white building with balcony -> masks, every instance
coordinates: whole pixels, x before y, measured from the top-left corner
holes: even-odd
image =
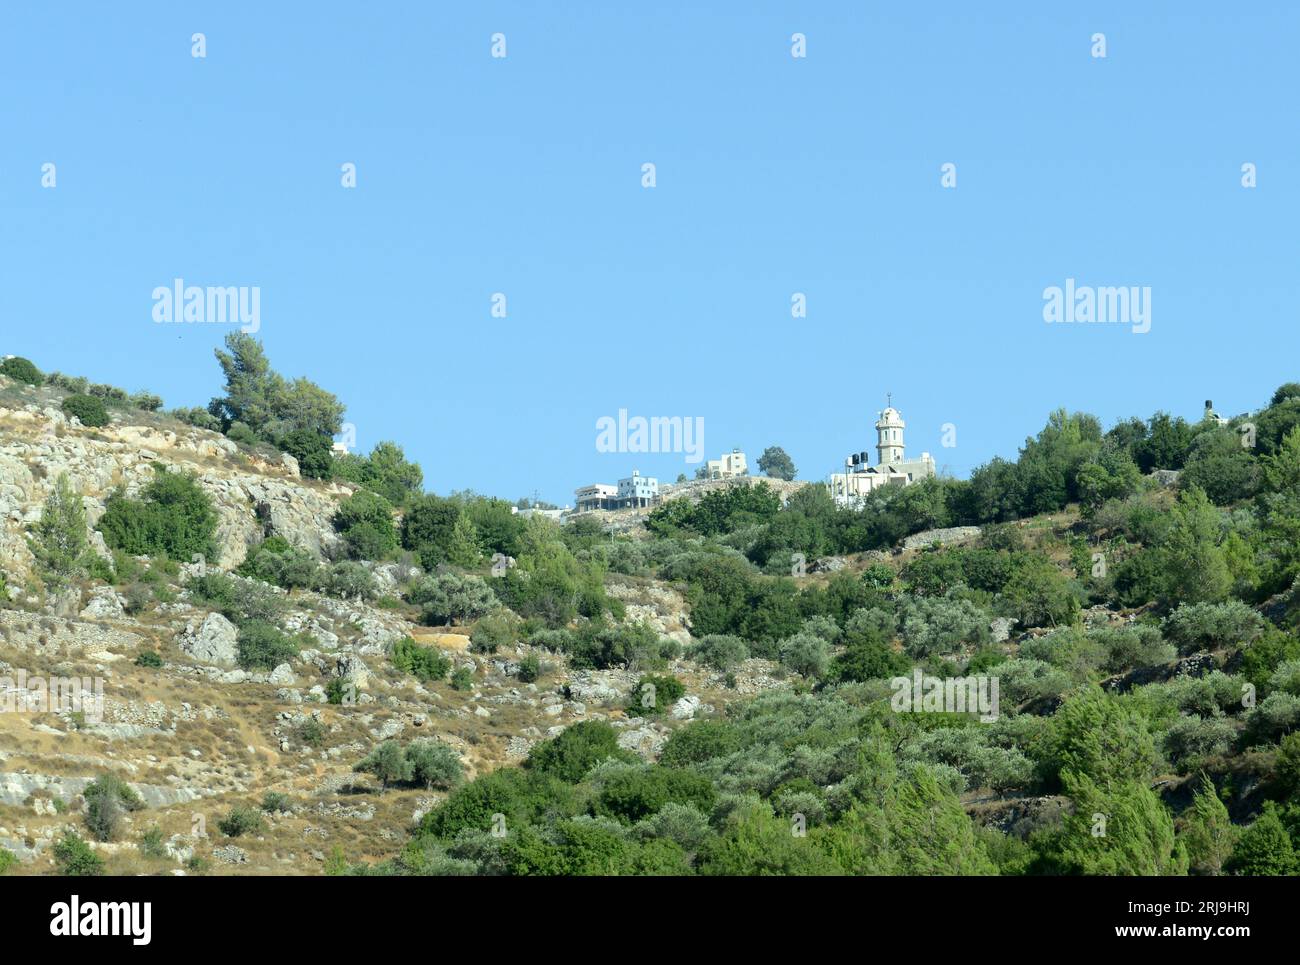
[[[638,470],[634,470],[631,476],[618,481],[617,499],[621,508],[636,507],[644,507],[653,505],[658,501],[659,491],[659,484],[657,478],[641,476]]]

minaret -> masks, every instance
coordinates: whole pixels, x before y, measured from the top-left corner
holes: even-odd
[[[900,414],[891,404],[887,404],[887,408],[879,413],[880,417],[875,426],[878,434],[878,465],[884,465],[902,462],[904,458],[904,443],[903,432],[905,425]],[[892,394],[886,402],[892,404]]]

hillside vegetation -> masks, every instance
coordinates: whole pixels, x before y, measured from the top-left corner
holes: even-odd
[[[366,455],[330,455],[344,406],[311,381],[278,376],[253,338],[236,334],[218,355],[225,391],[207,409],[163,412],[161,401],[7,362],[0,390],[0,473],[9,485],[0,672],[105,678],[105,720],[55,711],[0,715],[0,767],[11,789],[0,801],[0,860],[14,871],[399,874],[1298,874],[1300,858],[1300,384],[1283,385],[1250,416],[1193,423],[1162,413],[1104,428],[1092,415],[1056,411],[1012,460],[995,459],[964,480],[938,479],[878,491],[857,508],[838,508],[822,486],[733,485],[670,501],[612,532],[595,513],[557,524],[477,493],[432,494],[399,445],[384,441]],[[899,705],[897,680],[995,682],[999,701],[992,714]]]

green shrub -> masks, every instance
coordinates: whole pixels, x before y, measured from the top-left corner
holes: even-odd
[[[1263,743],[1277,740],[1284,734],[1300,727],[1300,698],[1284,691],[1279,691],[1270,694],[1247,714],[1247,738],[1254,743]]]
[[[291,810],[291,805],[290,800],[284,793],[269,791],[264,794],[260,807],[262,811],[269,813],[286,812]]]
[[[378,586],[373,573],[365,565],[356,561],[345,560],[334,563],[329,569],[321,585],[322,592],[341,599],[373,601],[378,592]]]
[[[392,441],[381,441],[374,446],[369,456],[348,455],[333,460],[333,473],[336,477],[346,479],[379,494],[395,507],[412,503],[413,508],[426,499],[440,501],[438,496],[422,496],[423,474],[419,464],[406,461],[403,449]],[[421,545],[408,545],[404,533],[403,545],[418,552]],[[423,528],[417,519],[412,532],[419,532]]]
[[[197,557],[214,558],[216,554],[215,534],[218,518],[210,498],[192,475],[170,471],[155,464],[155,478],[143,489],[140,500],[129,498],[119,491],[109,498],[98,526],[109,546],[131,555],[154,557],[164,555],[174,560],[189,561]]]
[[[167,857],[167,851],[163,833],[160,827],[153,825],[142,833],[137,847],[141,855],[148,858],[159,859]]]
[[[450,680],[450,685],[454,690],[462,692],[467,691],[472,689],[474,685],[474,677],[473,672],[468,666],[462,665],[455,668],[452,672]]]
[[[392,554],[398,547],[397,533],[393,520],[393,506],[379,494],[360,489],[341,504],[334,519],[334,527],[342,535],[350,556],[356,559],[381,560]]]
[[[525,763],[525,767],[554,776],[568,783],[577,783],[596,765],[608,759],[635,761],[636,756],[618,747],[616,731],[606,722],[593,720],[580,722],[566,729],[557,736],[534,746]]]
[[[147,391],[141,391],[131,395],[128,401],[134,407],[146,411],[155,412],[161,409],[163,404],[162,398]]]
[[[529,653],[519,661],[517,676],[520,681],[526,683],[535,682],[540,676],[542,672],[541,659],[534,653]]]
[[[144,806],[138,795],[123,781],[113,773],[105,773],[86,787],[83,793],[86,803],[86,825],[92,836],[98,841],[106,842],[115,839],[123,812],[138,810]]]
[[[1202,650],[1215,650],[1230,646],[1246,649],[1267,629],[1267,622],[1248,605],[1236,600],[1223,603],[1203,603],[1182,604],[1167,617],[1162,627],[1163,633],[1183,654]]]
[[[261,833],[265,828],[265,822],[257,810],[251,807],[241,805],[237,805],[223,818],[218,821],[218,827],[221,832],[228,837],[239,837],[246,834],[254,834]]]
[[[500,647],[512,645],[516,641],[518,622],[509,611],[500,611],[484,617],[477,622],[471,633],[471,648],[475,653],[494,654]]]
[[[418,644],[408,636],[394,643],[390,652],[390,660],[395,668],[401,672],[415,676],[424,682],[441,680],[447,675],[451,665],[450,660],[435,648]]]
[[[232,441],[247,446],[255,446],[261,441],[256,432],[246,424],[236,420],[230,424],[225,434]]]
[[[123,607],[126,614],[134,616],[143,612],[153,600],[154,594],[150,588],[143,583],[133,583],[126,587],[122,594],[124,598]]]
[[[52,851],[60,874],[64,876],[98,876],[104,874],[104,862],[83,839],[71,831],[66,831],[63,838],[54,844]]]
[[[329,479],[333,472],[332,436],[309,429],[298,429],[278,439],[276,443],[278,448],[294,457],[298,464],[301,475],[307,478]]]
[[[150,650],[144,650],[139,653],[134,661],[136,666],[151,669],[160,669],[163,665],[163,661],[161,657],[157,652]]]
[[[1064,574],[1048,560],[1040,557],[1029,557],[1011,576],[1002,593],[1002,604],[1008,615],[1013,617],[1026,627],[1067,625],[1073,623],[1078,613],[1078,601],[1072,592]]]
[[[507,828],[520,829],[545,813],[576,814],[577,805],[573,788],[553,776],[536,770],[507,767],[490,772],[454,790],[445,801],[422,819],[420,832],[444,839],[454,838],[461,831],[491,832],[495,824],[494,814],[505,815]]]
[[[261,582],[241,580],[219,572],[211,571],[189,580],[187,587],[192,598],[215,608],[237,625],[253,622],[273,623],[282,616],[286,607],[286,601],[283,595]]]
[[[291,660],[297,655],[297,647],[289,637],[273,625],[262,621],[254,620],[246,623],[240,628],[237,639],[238,645],[238,662],[240,667],[246,670],[270,670],[281,664]]]
[[[350,680],[342,677],[331,677],[325,687],[327,703],[334,705],[350,704],[354,702],[354,688]]]
[[[327,735],[326,727],[315,717],[309,717],[297,726],[296,733],[298,740],[303,744],[310,747],[317,748],[324,746]]]
[[[594,620],[585,624],[569,638],[571,666],[577,669],[603,669],[621,666],[637,669],[662,666],[665,653],[664,644],[658,633],[645,624],[625,624],[610,626],[601,621]]]
[[[109,424],[110,418],[102,400],[90,395],[75,394],[66,397],[62,404],[62,410],[67,416],[77,418],[84,427],[102,427]]]
[[[642,677],[634,689],[627,706],[627,713],[636,716],[654,716],[665,712],[686,693],[685,685],[675,677],[664,675],[647,675]]]
[[[201,408],[178,408],[169,412],[170,416],[183,423],[207,430],[217,432],[221,431],[221,421],[205,409]]]
[[[624,822],[633,823],[656,813],[667,804],[673,803],[691,806],[706,814],[712,812],[716,798],[716,791],[708,778],[693,771],[657,766],[641,769],[631,769],[614,773],[603,782],[599,796],[592,806],[595,813],[612,816]]]
[[[291,545],[281,537],[274,536],[266,539],[252,548],[236,571],[239,575],[289,589],[296,588],[315,588],[320,581],[318,560],[312,553]]]
[[[740,748],[740,737],[736,727],[729,722],[712,720],[700,720],[673,732],[661,751],[660,764],[672,767],[685,767],[728,756]]]
[[[44,377],[32,362],[25,358],[15,356],[0,362],[0,373],[14,380],[34,386],[39,386],[44,382]]]
[[[824,676],[830,663],[830,648],[827,642],[820,637],[808,632],[799,632],[783,640],[779,645],[780,662],[793,671],[806,677],[817,678]]]
[[[745,642],[738,637],[722,634],[715,634],[704,637],[694,648],[690,655],[697,661],[718,670],[724,671],[749,658],[749,649]]]
[[[1225,868],[1229,873],[1244,876],[1294,876],[1300,869],[1300,859],[1296,854],[1290,837],[1281,819],[1276,803],[1267,800],[1259,817],[1241,833],[1240,837]]]
[[[102,399],[118,402],[126,402],[129,398],[129,394],[123,389],[119,387],[107,384],[91,384],[87,390],[89,395]]]
[[[900,624],[903,641],[908,653],[916,658],[950,654],[964,647],[977,647],[987,642],[990,636],[990,614],[967,600],[949,597],[909,599],[902,607]]]
[[[5,873],[18,862],[17,856],[6,848],[0,847],[0,876]]]
[[[407,592],[408,602],[423,608],[422,619],[426,625],[457,624],[480,618],[499,606],[496,595],[483,579],[473,576],[461,576],[449,573],[421,577]]]

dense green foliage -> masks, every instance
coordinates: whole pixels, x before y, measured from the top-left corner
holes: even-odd
[[[210,498],[192,476],[171,471],[157,464],[154,478],[142,491],[139,499],[130,498],[120,491],[110,497],[97,527],[110,547],[132,555],[163,556],[185,562],[198,558],[212,559],[216,556],[215,539],[217,515]]]
[[[237,638],[239,666],[246,670],[270,670],[282,663],[288,662],[296,656],[298,649],[293,640],[272,624],[258,620],[249,620],[240,627]]]
[[[39,386],[45,381],[43,375],[31,361],[22,357],[14,356],[3,360],[0,364],[0,374],[28,385]]]
[[[104,860],[82,839],[69,829],[53,846],[52,850],[60,876],[98,876],[104,874]]]
[[[66,397],[63,401],[61,406],[64,413],[70,417],[75,417],[86,427],[102,427],[109,424],[110,418],[103,401],[98,397],[82,394],[74,394]]]
[[[394,643],[390,652],[390,659],[394,667],[401,672],[415,676],[423,682],[440,680],[446,677],[452,662],[435,648],[421,645],[408,637]]]
[[[514,527],[510,548],[517,561],[480,587],[451,571],[416,582],[406,596],[434,617],[479,620],[474,649],[491,652],[518,642],[567,655],[571,668],[627,668],[640,673],[623,710],[667,721],[671,735],[653,764],[619,747],[617,730],[592,719],[535,746],[524,765],[479,776],[432,809],[402,855],[369,872],[439,874],[1289,874],[1300,870],[1300,638],[1300,390],[1283,387],[1251,421],[1256,445],[1243,445],[1245,421],[1193,423],[1162,413],[1104,430],[1094,417],[1059,411],[1012,461],[994,460],[966,480],[936,479],[881,490],[852,508],[840,508],[815,484],[780,500],[764,483],[719,487],[698,500],[672,499],[649,514],[649,541],[609,536],[591,519],[574,520],[557,534],[536,522]],[[666,662],[676,646],[643,625],[611,621],[615,607],[595,594],[609,572],[666,581],[682,591],[690,610],[690,659],[733,679],[757,657],[779,663],[794,687],[727,704],[726,713],[680,725],[660,715],[686,692]],[[890,703],[891,679],[989,674],[1000,686],[1001,710],[990,723],[964,713],[904,713]],[[487,557],[476,521],[473,552],[456,559],[453,547],[470,532],[466,501],[420,496],[402,521],[401,545],[437,563],[472,568]],[[828,576],[808,577],[799,561],[885,549],[921,530],[960,525],[981,526],[979,539],[849,566]],[[1061,802],[1007,824],[973,820],[959,795],[967,792]]]
[[[620,747],[620,730],[594,718],[534,744],[525,762],[465,781],[459,755],[438,741],[380,742],[355,767],[383,785],[445,791],[399,856],[365,872],[441,874],[1300,874],[1300,423],[1300,384],[1281,386],[1261,411],[1222,424],[1158,414],[1104,428],[1093,415],[1057,410],[1012,460],[994,459],[964,480],[937,478],[879,490],[852,507],[838,507],[816,483],[783,496],[757,479],[662,503],[647,516],[647,540],[608,534],[597,519],[521,519],[504,499],[423,493],[423,472],[389,441],[364,456],[331,453],[343,406],[313,383],[277,376],[254,339],[233,335],[219,354],[228,385],[206,416],[236,441],[292,452],[306,476],[342,479],[356,487],[333,519],[348,558],[330,563],[273,535],[252,548],[236,574],[209,573],[189,579],[190,602],[218,609],[237,624],[240,666],[268,671],[309,644],[282,631],[287,606],[306,589],[371,600],[432,625],[470,625],[471,646],[528,685],[564,655],[571,670],[623,670],[621,695],[599,702],[633,731],[669,733],[656,759]],[[128,573],[131,553],[185,561],[214,555],[215,512],[195,479],[163,470],[136,498],[114,494],[98,527]],[[90,556],[78,494],[61,478],[30,538],[38,572],[51,588],[114,568]],[[960,675],[997,682],[1001,704],[991,717],[926,707],[913,714],[890,700],[915,675],[949,681]],[[666,585],[685,599],[690,639],[683,648],[658,622],[623,619]],[[424,683],[447,680],[453,661],[407,638],[389,646],[391,667]],[[87,791],[87,826],[95,838],[111,840],[126,799],[102,780]],[[980,526],[979,537],[901,552],[903,537],[946,526]],[[793,478],[790,457],[773,446],[758,463],[771,478]],[[94,867],[66,838],[54,851],[61,864]],[[315,719],[298,734],[306,746],[322,746],[326,729]],[[248,815],[231,813],[228,834],[249,833]],[[463,665],[450,679],[458,691],[477,686]],[[715,710],[693,702],[728,688]],[[342,703],[345,685],[331,679],[328,700]]]
[[[757,462],[758,468],[767,476],[788,481],[794,479],[797,473],[792,459],[782,448],[773,446],[764,450]]]
[[[327,438],[340,432],[344,407],[335,397],[307,379],[286,379],[272,369],[259,341],[249,334],[234,331],[225,338],[225,351],[218,349],[215,353],[224,375],[226,394],[213,400],[208,409],[227,428],[239,422],[260,439],[273,442],[303,431]]]

